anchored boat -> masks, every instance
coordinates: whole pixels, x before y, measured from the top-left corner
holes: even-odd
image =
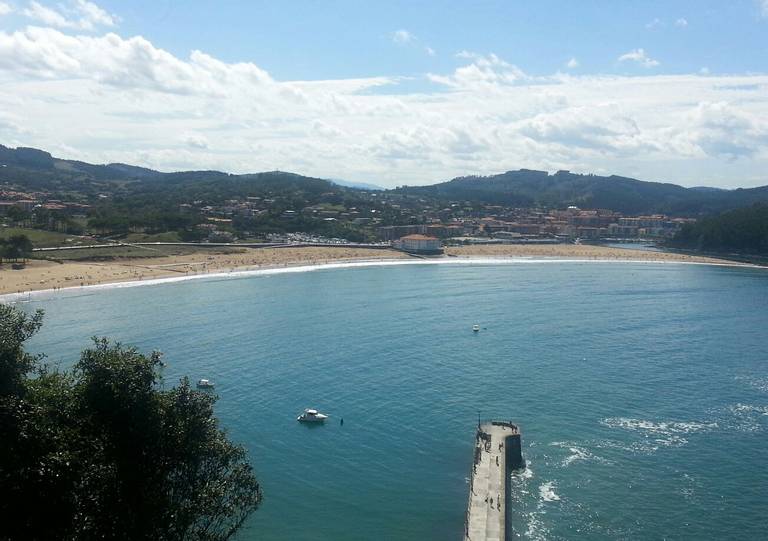
[[[305,409],[303,413],[297,417],[298,422],[317,423],[321,423],[325,421],[328,417],[328,415],[319,412],[315,409]]]

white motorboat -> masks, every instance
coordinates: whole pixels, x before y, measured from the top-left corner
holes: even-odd
[[[476,324],[472,327],[473,332],[479,332],[480,330],[480,326]]]
[[[199,379],[197,383],[197,388],[200,389],[213,389],[214,387],[214,383],[207,379]]]
[[[296,418],[300,422],[317,423],[321,423],[325,421],[328,417],[328,415],[319,412],[315,409],[305,409],[303,413]]]

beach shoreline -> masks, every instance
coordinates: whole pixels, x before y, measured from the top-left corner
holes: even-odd
[[[214,253],[202,251],[192,254],[151,258],[119,259],[107,261],[58,262],[32,259],[23,270],[12,270],[9,265],[0,266],[0,301],[15,300],[29,295],[74,289],[136,286],[204,278],[219,278],[342,267],[402,264],[454,263],[597,262],[685,263],[754,268],[760,266],[741,262],[676,253],[635,250],[587,245],[535,245],[529,246],[509,245],[446,247],[446,255],[440,257],[420,258],[394,250],[374,250],[362,248],[316,247],[260,249],[246,249],[238,253]]]

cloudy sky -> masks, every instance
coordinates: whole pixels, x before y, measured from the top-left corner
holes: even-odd
[[[119,161],[165,170],[216,169],[238,173],[280,169],[315,176],[376,183],[383,186],[432,183],[465,174],[489,174],[520,168],[618,174],[695,186],[747,187],[768,184],[768,0],[680,0],[617,2],[610,0],[387,1],[331,0],[257,1],[135,0],[129,1],[45,0],[0,0],[0,144],[42,147],[57,156],[99,163]]]

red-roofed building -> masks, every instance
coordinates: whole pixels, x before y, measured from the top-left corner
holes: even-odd
[[[420,234],[413,234],[402,237],[398,240],[393,242],[393,247],[410,253],[421,254],[439,254],[443,253],[441,241],[437,238]]]

